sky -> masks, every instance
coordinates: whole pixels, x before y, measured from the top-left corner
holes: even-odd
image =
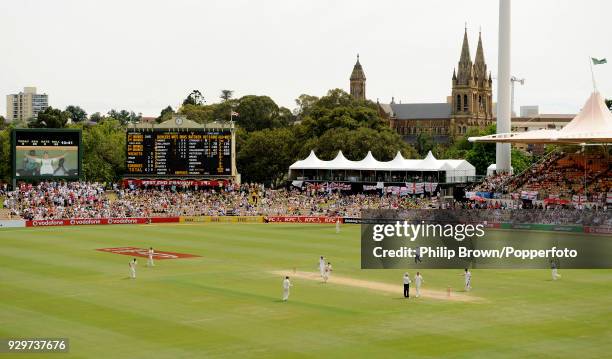
[[[270,96],[277,104],[293,109],[299,94],[323,95],[332,87],[348,90],[350,74],[358,52],[367,78],[366,94],[369,99],[388,103],[393,95],[398,102],[444,102],[450,93],[452,72],[459,59],[464,29],[466,22],[473,59],[481,29],[486,61],[493,77],[497,77],[498,0],[432,0],[428,1],[384,0],[203,0],[119,0],[53,0],[2,1],[0,5],[0,95],[0,114],[6,115],[6,94],[16,93],[28,85],[48,94],[50,106],[64,108],[68,105],[79,105],[89,113],[125,109],[155,117],[167,104],[175,107],[194,89],[199,89],[209,103],[218,102],[221,89],[234,89],[236,98],[248,94]],[[612,98],[612,0],[512,0],[512,74],[527,81],[515,89],[515,109],[522,105],[540,105],[540,113],[576,113],[593,90],[588,57],[608,58],[609,64],[595,66],[597,86],[604,97]]]

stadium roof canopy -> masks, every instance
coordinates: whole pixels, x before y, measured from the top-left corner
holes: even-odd
[[[320,160],[312,150],[306,159],[297,161],[288,168],[291,170],[342,170],[365,171],[446,171],[449,175],[475,176],[475,167],[466,160],[442,160],[436,159],[430,151],[424,159],[405,159],[398,150],[394,159],[390,161],[377,161],[369,150],[366,157],[359,161],[354,161],[348,160],[340,150],[337,155],[333,160],[328,161]]]
[[[612,112],[606,107],[605,102],[600,93],[596,91],[591,94],[580,112],[576,117],[560,130],[545,129],[522,132],[506,133],[477,137],[473,137],[467,138],[471,142],[519,143],[570,143],[574,144],[589,143],[608,143],[612,142]]]

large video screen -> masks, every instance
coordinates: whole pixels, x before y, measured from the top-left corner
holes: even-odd
[[[231,159],[232,153],[232,136],[230,130],[189,130],[185,131],[167,130],[128,130],[126,141],[126,166],[128,175],[145,176],[228,176],[232,174],[232,163]]]
[[[40,178],[51,177],[78,178],[80,174],[81,164],[80,148],[81,144],[81,130],[51,129],[14,129],[13,134],[13,176],[17,178]]]

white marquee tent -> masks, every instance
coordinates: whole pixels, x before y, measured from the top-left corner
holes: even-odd
[[[596,91],[592,93],[580,112],[576,117],[560,130],[544,129],[524,132],[506,133],[477,137],[471,137],[467,140],[473,142],[517,143],[571,143],[575,144],[588,143],[608,143],[612,142],[612,112],[606,107],[605,102],[599,92]]]
[[[328,171],[346,171],[355,172],[364,171],[387,172],[444,172],[446,175],[446,182],[467,182],[469,178],[475,176],[475,167],[466,160],[442,160],[436,159],[430,151],[424,159],[404,159],[399,150],[393,160],[389,161],[377,161],[369,150],[366,157],[359,161],[354,161],[348,160],[340,150],[333,160],[328,161],[320,160],[312,150],[306,159],[297,161],[289,167],[289,178],[294,179],[308,179],[304,174],[307,170]]]

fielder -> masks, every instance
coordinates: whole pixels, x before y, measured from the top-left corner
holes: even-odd
[[[130,278],[132,279],[136,279],[136,267],[137,263],[136,258],[133,258],[133,260],[129,262]]]
[[[324,278],[323,276],[323,279],[326,284],[331,274],[332,270],[332,266],[330,262],[328,262],[325,268]]]
[[[561,278],[561,276],[562,275],[558,274],[558,269],[557,265],[555,261],[551,260],[551,266],[552,276],[552,280],[554,281]]]
[[[320,274],[323,279],[325,277],[325,273],[326,265],[325,260],[323,256],[320,256],[319,263]]]
[[[465,288],[464,286],[465,291],[468,291],[472,289],[471,284],[471,273],[466,267],[463,276],[464,274],[465,282]]]
[[[340,232],[340,222],[339,217],[336,222],[336,233],[339,234]]]
[[[148,257],[147,266],[149,267],[153,267],[154,265],[153,257],[154,253],[154,251],[152,247],[150,247],[148,251]]]
[[[405,298],[409,298],[409,290],[411,282],[411,280],[407,271],[404,275],[403,280],[404,296]]]
[[[288,300],[290,291],[290,288],[292,285],[289,279],[289,275],[288,277],[287,275],[283,281],[283,295],[282,300],[286,302]]]
[[[417,272],[415,276],[415,281],[416,295],[417,299],[420,295],[420,288],[423,282],[424,282],[423,278],[420,273],[421,272]]]

